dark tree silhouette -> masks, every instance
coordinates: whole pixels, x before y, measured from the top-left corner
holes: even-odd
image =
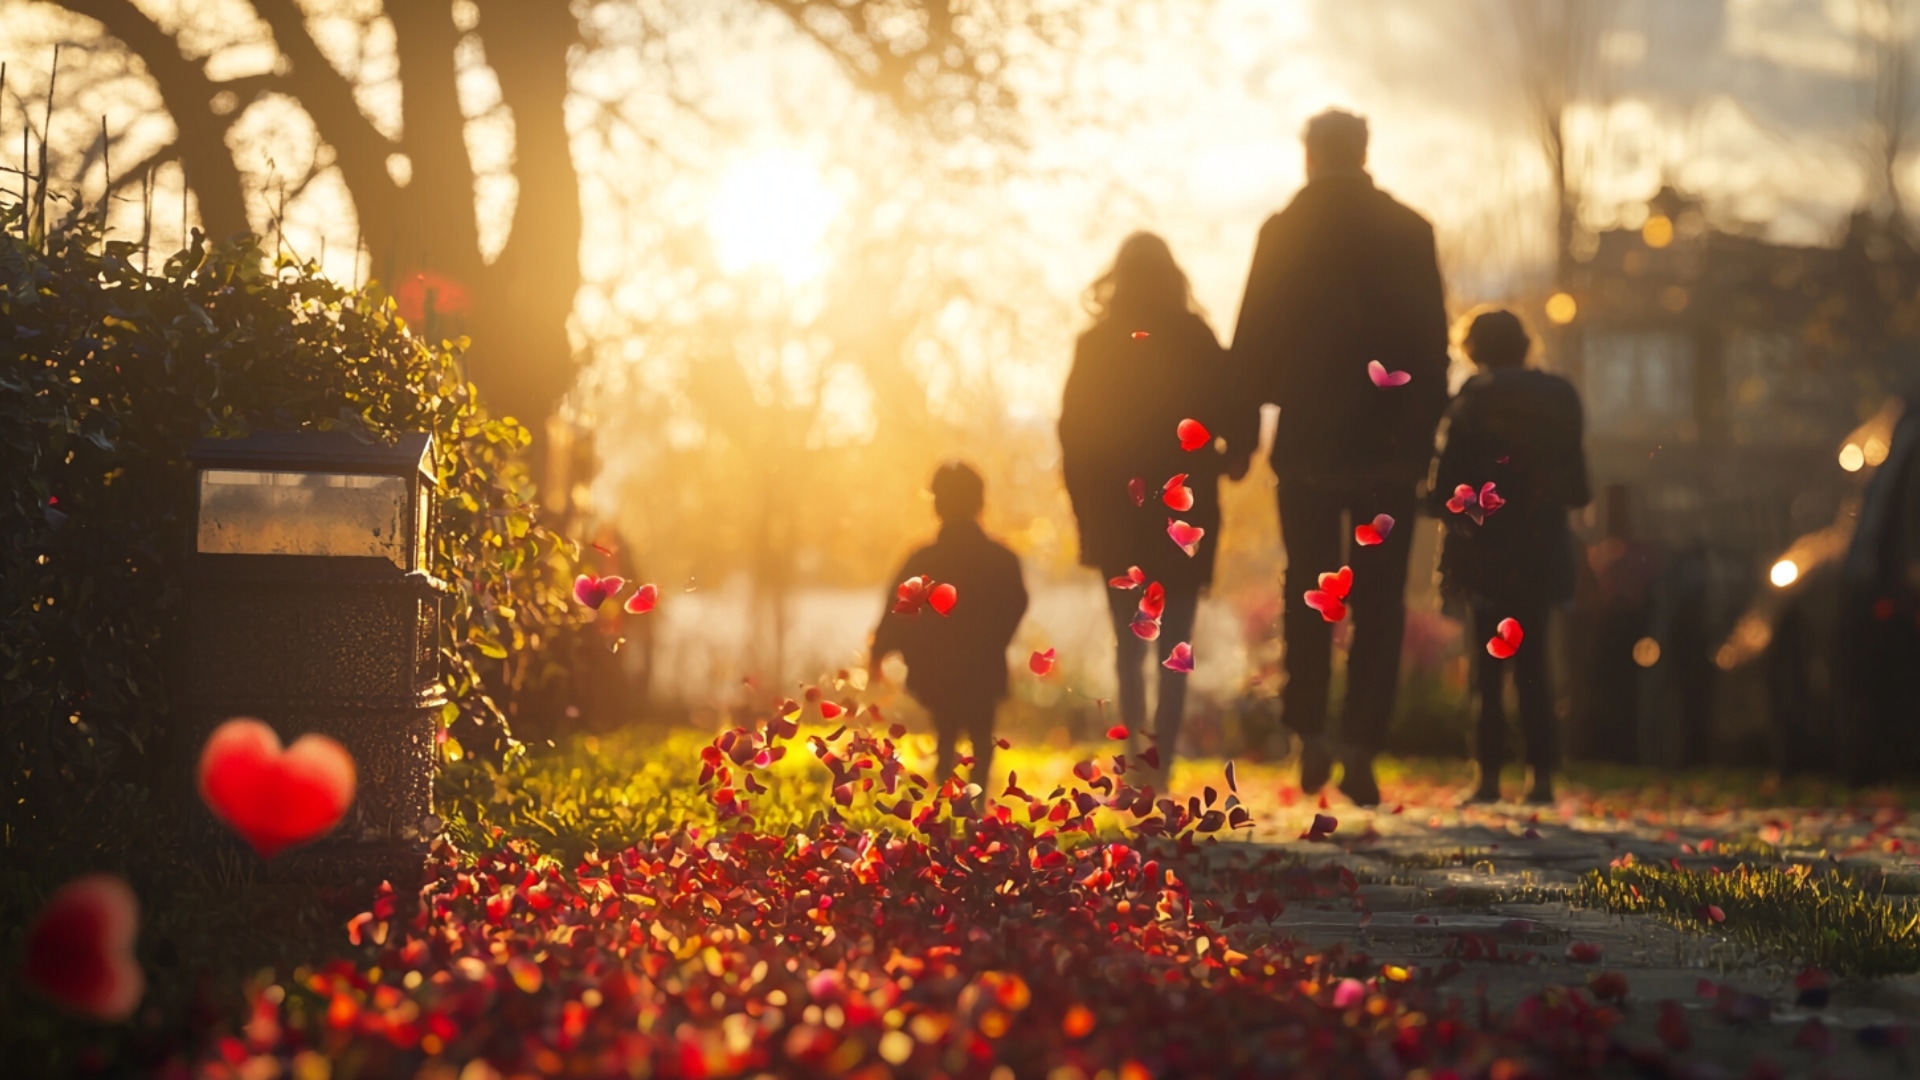
[[[130,0],[60,0],[66,10],[92,19],[143,63],[177,129],[177,137],[150,158],[116,170],[116,184],[138,181],[150,164],[181,161],[208,233],[221,236],[248,229],[246,178],[229,140],[248,105],[267,94],[290,96],[309,114],[328,153],[317,156],[316,169],[337,166],[354,203],[374,273],[392,285],[423,273],[464,294],[465,330],[473,339],[468,371],[497,413],[516,416],[536,429],[572,383],[573,363],[567,323],[581,279],[582,199],[565,116],[572,61],[587,44],[594,13],[609,7],[638,8],[637,0],[474,0],[389,0],[380,14],[393,26],[403,103],[400,134],[390,137],[360,105],[354,74],[331,61],[315,33],[311,8],[297,0],[252,0],[253,9],[270,33],[280,59],[268,72],[224,79],[214,77],[176,32]],[[743,9],[772,10],[833,57],[854,84],[895,104],[902,116],[938,135],[966,129],[1010,133],[1015,101],[1008,75],[1023,48],[1060,40],[1076,25],[1066,7],[1021,0],[975,4],[952,0],[737,0]],[[505,245],[491,262],[484,257],[475,209],[475,169],[465,139],[468,122],[457,91],[458,50],[475,44],[483,50],[513,121],[513,175],[519,191]]]

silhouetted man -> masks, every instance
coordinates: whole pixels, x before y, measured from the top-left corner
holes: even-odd
[[[1448,326],[1432,228],[1423,218],[1375,187],[1365,169],[1368,127],[1362,117],[1332,109],[1313,118],[1304,131],[1307,183],[1284,210],[1267,220],[1260,233],[1232,347],[1247,410],[1237,430],[1256,424],[1260,404],[1281,406],[1271,454],[1288,565],[1283,584],[1287,680],[1282,695],[1283,718],[1302,737],[1301,784],[1311,794],[1330,779],[1333,754],[1326,739],[1332,626],[1302,600],[1320,573],[1351,565],[1354,578],[1346,604],[1354,621],[1343,728],[1343,792],[1361,806],[1380,800],[1371,765],[1394,709],[1404,616],[1404,593],[1418,482],[1423,478],[1447,395]],[[1384,543],[1344,552],[1348,524],[1368,523],[1384,512],[1397,522]],[[1244,472],[1246,450],[1239,450],[1229,474]],[[1230,448],[1248,444],[1229,433]]]

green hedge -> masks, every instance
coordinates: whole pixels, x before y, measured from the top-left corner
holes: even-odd
[[[436,437],[440,508],[431,572],[457,586],[443,647],[453,700],[445,720],[468,716],[504,736],[504,718],[481,683],[481,667],[538,645],[570,617],[566,577],[577,551],[536,520],[533,487],[515,457],[531,437],[516,421],[488,418],[461,370],[461,343],[421,341],[377,292],[342,288],[308,265],[266,258],[250,237],[210,247],[196,232],[193,245],[148,272],[134,244],[102,241],[97,220],[83,219],[49,237],[23,238],[18,205],[0,208],[0,343],[0,633],[1,851],[34,836],[47,843],[99,816],[117,817],[154,785],[167,731],[173,630],[181,606],[182,572],[192,539],[192,480],[183,453],[196,438],[261,430],[347,430],[373,440],[403,430],[431,430]]]

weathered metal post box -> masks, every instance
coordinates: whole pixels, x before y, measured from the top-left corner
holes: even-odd
[[[425,569],[435,508],[430,435],[408,433],[391,445],[368,444],[342,433],[262,433],[240,438],[201,440],[189,453],[197,473],[197,541],[186,606],[185,750],[195,753],[213,727],[231,716],[254,716],[272,725],[286,742],[312,730],[337,738],[356,759],[358,796],[346,819],[322,845],[331,848],[410,847],[435,831],[432,802],[437,714],[445,701],[438,663],[442,600],[450,589]]]

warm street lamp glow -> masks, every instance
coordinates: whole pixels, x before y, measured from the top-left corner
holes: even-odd
[[[1549,320],[1557,325],[1566,325],[1572,322],[1576,316],[1578,308],[1575,300],[1569,293],[1559,292],[1552,295],[1546,302],[1545,312]]]
[[[1781,559],[1772,566],[1769,576],[1771,583],[1776,587],[1785,588],[1797,580],[1800,572],[1798,566],[1791,559]]]
[[[838,206],[838,196],[826,185],[814,160],[791,150],[762,151],[738,161],[724,172],[708,206],[707,227],[722,269],[731,274],[753,269],[771,269],[792,283],[811,279],[823,271],[826,259],[821,243]]]

